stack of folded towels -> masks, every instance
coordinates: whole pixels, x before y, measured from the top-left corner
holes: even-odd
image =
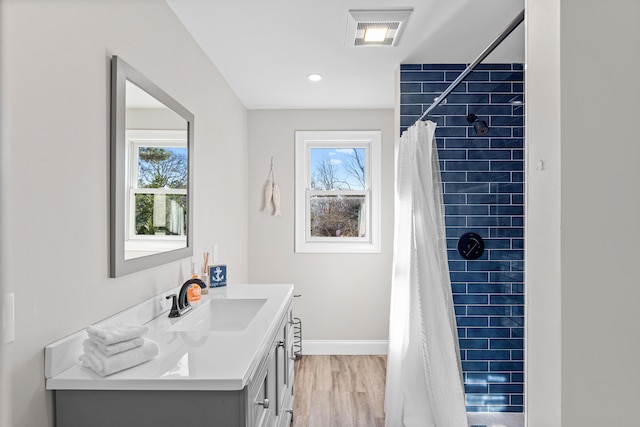
[[[142,337],[149,331],[146,326],[133,325],[123,322],[101,326],[89,326],[86,330],[89,337],[83,343],[84,352],[79,359],[83,362],[83,366],[90,368],[100,375],[105,376],[124,370],[148,361],[155,357],[159,352],[157,344],[153,341]]]

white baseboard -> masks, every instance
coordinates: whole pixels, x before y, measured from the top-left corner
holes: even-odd
[[[371,341],[359,340],[302,340],[302,355],[386,355],[388,348],[388,340],[375,340]]]

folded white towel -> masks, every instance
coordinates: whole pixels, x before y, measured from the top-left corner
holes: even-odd
[[[142,346],[144,342],[144,339],[140,337],[132,339],[120,342],[115,344],[107,345],[95,341],[91,339],[87,339],[83,341],[83,346],[86,350],[86,348],[91,348],[101,352],[106,356],[110,356],[129,350]]]
[[[153,340],[144,339],[144,343],[142,346],[116,354],[112,356],[106,356],[96,349],[86,347],[84,352],[79,359],[83,362],[83,366],[90,368],[100,375],[105,376],[133,367],[148,361],[155,357],[160,352],[157,345]]]
[[[99,326],[90,326],[86,328],[86,332],[93,341],[105,345],[110,345],[132,339],[141,337],[148,332],[148,327],[144,326],[133,325],[123,322],[118,322],[118,323]]]

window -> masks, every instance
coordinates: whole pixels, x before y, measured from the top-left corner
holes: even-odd
[[[157,250],[169,250],[184,247],[186,240],[186,219],[188,164],[187,138],[185,131],[160,130],[128,130],[126,133],[127,149],[128,185],[129,193],[126,216],[126,229],[125,250],[133,258],[146,255]]]
[[[331,253],[380,253],[380,207],[381,131],[297,131],[295,140],[296,146],[295,176],[296,180],[295,244],[296,252]]]

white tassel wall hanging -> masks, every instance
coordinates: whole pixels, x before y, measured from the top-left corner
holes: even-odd
[[[281,197],[280,190],[276,182],[274,168],[274,160],[272,155],[269,177],[265,186],[264,195],[265,198],[263,211],[267,212],[272,202],[274,207],[274,216],[281,216],[280,203]]]
[[[275,176],[274,174],[273,193],[273,202],[275,210],[273,215],[276,216],[282,216],[280,208],[281,193],[279,188],[275,181]]]
[[[271,204],[272,200],[273,190],[273,179],[272,181],[273,173],[273,159],[272,157],[271,167],[268,179],[265,185],[264,192],[264,205],[263,212],[266,212],[269,208]]]

